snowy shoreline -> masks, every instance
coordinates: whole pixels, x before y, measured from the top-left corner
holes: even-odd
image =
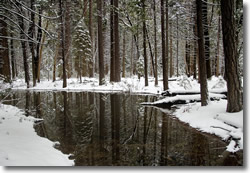
[[[23,111],[13,106],[8,105],[0,104],[0,164],[2,166],[74,166],[74,161],[68,159],[69,155],[64,154],[60,151],[54,148],[55,143],[45,138],[43,138],[37,135],[34,128],[33,129],[34,122],[38,120],[38,119],[31,117],[25,117]]]

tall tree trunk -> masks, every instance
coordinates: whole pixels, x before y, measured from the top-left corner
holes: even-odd
[[[0,74],[3,75],[5,83],[6,82],[11,82],[11,74],[10,65],[9,56],[8,39],[6,38],[1,38],[0,41],[1,41],[0,44]],[[0,35],[4,37],[6,37],[8,36],[7,31],[7,24],[4,20],[0,19]]]
[[[176,42],[177,46],[176,55],[176,61],[177,75],[178,78],[179,74],[179,56],[178,58],[179,54],[179,17],[177,13],[176,17],[176,21],[177,29],[176,28],[177,32],[176,30],[177,34],[177,38]]]
[[[37,46],[36,49],[36,54],[34,62],[35,64],[35,72],[37,81],[40,83],[40,68],[42,57],[41,53],[43,46],[44,45],[40,44],[41,40],[43,43],[42,38],[43,34],[42,33],[42,29],[40,28],[38,28],[37,35],[37,41],[39,43],[35,46]],[[40,14],[38,22],[38,26],[42,27],[42,16],[41,18],[42,13],[42,9],[40,6],[39,10],[39,14]],[[45,30],[46,30],[48,26],[48,21],[45,28]],[[45,33],[44,36],[45,37]],[[43,39],[45,40],[45,38]]]
[[[149,48],[151,61],[152,67],[153,76],[155,77],[155,66],[153,53],[151,44],[149,36],[148,30],[146,27],[146,32],[147,40]]]
[[[59,0],[60,12],[61,28],[61,50],[62,48],[61,52],[62,56],[63,68],[63,88],[66,88],[67,86],[67,82],[66,67],[65,51],[65,33],[64,22],[65,24],[64,19],[63,5],[63,1],[61,0]]]
[[[239,72],[239,64],[238,60],[239,56],[237,53],[236,40],[236,29],[234,15],[235,17],[234,11],[235,7],[234,0],[221,0],[221,4],[222,24],[223,40],[225,59],[225,73],[227,82],[228,96],[227,112],[238,112],[242,110],[243,108],[243,94]]]
[[[198,40],[199,53],[199,57],[200,75],[200,81],[201,99],[201,106],[206,106],[208,103],[208,94],[207,83],[206,66],[205,54],[204,41],[204,36],[202,18],[202,0],[196,0],[197,19]]]
[[[24,70],[25,74],[25,81],[27,85],[27,88],[29,88],[29,80],[30,82],[29,69],[28,59],[27,50],[27,42],[24,40],[27,40],[26,36],[21,30],[20,33],[20,37],[22,40],[21,42],[23,57]],[[24,24],[24,20],[23,17],[18,17],[19,24],[22,30],[25,31],[26,29]],[[23,9],[21,12],[23,13]],[[21,8],[20,5],[19,7]]]
[[[205,1],[202,1],[202,12],[203,20],[204,26],[203,24],[204,30],[205,47],[205,50],[206,66],[207,74],[207,78],[211,78],[212,74],[211,72],[211,68],[210,51],[210,41],[209,34],[208,17],[207,0],[203,0]]]
[[[112,83],[115,79],[115,59],[114,55],[115,51],[114,46],[114,0],[111,0],[110,16],[110,80]]]
[[[126,47],[126,37],[125,39],[126,35],[126,31],[124,28],[123,35],[123,54],[122,58],[123,56],[122,67],[123,67],[122,70],[123,68],[122,73],[122,77],[125,78],[126,70],[125,60],[126,58],[126,49],[125,51]]]
[[[98,47],[99,63],[99,85],[103,85],[104,83],[104,59],[103,42],[103,36],[102,29],[103,21],[102,23],[103,17],[103,8],[102,10],[103,4],[103,0],[98,0],[97,2],[98,18],[97,16],[98,26]]]
[[[17,75],[16,70],[17,72],[16,65],[16,58],[14,48],[14,43],[12,38],[10,41],[10,45],[11,51],[10,50],[11,56],[11,65],[12,69],[11,67],[12,75],[12,79],[14,79]],[[10,36],[13,38],[13,35],[11,31]]]
[[[115,53],[114,55],[115,59],[115,82],[119,82],[121,81],[121,77],[120,72],[121,74],[120,60],[120,56],[119,39],[119,11],[118,13],[119,7],[119,2],[118,0],[114,0],[114,5],[115,9],[114,16],[114,37],[115,45],[114,43]]]
[[[91,42],[91,59],[88,65],[89,73],[89,77],[94,77],[94,70],[93,72],[94,63],[93,65],[94,59],[94,46],[93,31],[93,24],[92,19],[93,11],[92,4],[92,0],[89,0],[89,31]]]
[[[166,56],[165,49],[166,51],[165,40],[165,19],[164,15],[165,17],[165,12],[164,8],[165,8],[164,4],[164,0],[161,0],[161,29],[162,45],[162,61],[163,71],[163,75],[165,75],[165,62]],[[166,90],[166,86],[163,81],[163,86],[165,91]],[[164,79],[164,76],[163,77]]]
[[[42,54],[44,46],[44,44],[46,36],[45,34],[42,34],[41,42],[39,50],[39,54],[38,58],[39,56],[38,60],[37,75],[37,80],[39,84],[40,82],[40,71],[42,58]],[[47,30],[49,22],[47,21],[46,23],[45,30]]]
[[[172,29],[172,22],[173,21],[169,22],[170,28],[170,36],[169,34],[170,38],[170,65],[169,63],[170,71],[170,76],[171,78],[174,74],[173,61],[173,44]]]
[[[53,62],[53,82],[57,81],[56,80],[56,69],[57,61],[59,53],[60,44],[58,43],[55,51],[56,51]]]
[[[143,22],[143,42],[144,58],[144,68],[145,82],[145,86],[148,86],[148,67],[147,56],[146,41],[146,20],[145,15],[146,17],[145,4],[145,0],[142,0],[143,16],[142,14]]]
[[[33,86],[36,86],[36,79],[35,64],[35,46],[34,42],[30,41],[29,44],[30,51],[32,56],[32,72],[33,82]],[[30,38],[29,39],[29,40],[34,39],[35,31],[35,15],[32,11],[31,14],[31,22],[30,24],[28,33]],[[34,11],[34,2],[35,4],[34,0],[31,0],[30,3],[30,9]]]
[[[165,47],[166,54],[165,58],[162,59],[163,71],[163,86],[164,90],[167,90],[168,88],[168,51],[169,53],[168,48],[169,48],[168,41],[168,0],[166,0],[165,8],[166,10],[165,15],[166,13],[166,32],[165,30],[166,38],[166,49]]]
[[[218,28],[217,41],[217,51],[216,55],[217,53],[216,58],[216,76],[219,76],[220,74],[220,39],[221,25],[220,27],[221,23],[221,17],[219,16],[218,24]]]
[[[154,4],[153,8],[154,14],[154,45],[155,61],[155,86],[158,86],[158,65],[157,58],[158,60],[157,53],[158,55],[157,48],[157,30],[156,15],[156,0],[154,0]]]

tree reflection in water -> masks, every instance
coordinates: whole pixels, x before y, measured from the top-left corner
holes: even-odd
[[[121,165],[132,166],[155,165],[164,166],[171,165],[175,166],[182,165],[191,165],[195,166],[208,165],[241,165],[243,162],[243,153],[238,153],[233,155],[224,152],[226,144],[219,139],[210,135],[203,134],[180,122],[171,116],[171,110],[164,113],[153,107],[145,107],[139,104],[145,101],[152,101],[156,98],[151,96],[120,94],[111,94],[84,92],[22,92],[16,91],[13,97],[21,99],[18,103],[14,100],[12,104],[24,109],[27,115],[31,114],[36,117],[45,119],[42,123],[35,125],[35,129],[39,135],[60,143],[61,144],[55,146],[64,153],[71,154],[71,158],[75,160],[75,165],[85,165],[89,166],[98,165]]]

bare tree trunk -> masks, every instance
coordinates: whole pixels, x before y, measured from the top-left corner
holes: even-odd
[[[67,86],[67,82],[66,67],[65,52],[65,41],[64,34],[65,36],[64,32],[65,33],[64,23],[65,25],[64,19],[63,4],[62,0],[59,0],[60,11],[61,27],[61,46],[62,52],[61,50],[62,55],[63,69],[63,88],[66,88]]]
[[[165,8],[164,4],[164,0],[161,0],[161,29],[162,45],[162,59],[163,71],[163,75],[165,75],[165,62],[166,56],[165,49],[166,51],[165,38],[165,16],[164,18],[165,14],[164,9]],[[165,91],[166,90],[166,86],[163,81],[163,86]]]
[[[29,46],[32,57],[32,72],[33,82],[33,86],[36,86],[36,79],[35,64],[35,46],[34,42],[29,42]],[[30,38],[29,39],[29,40],[34,39],[35,31],[35,17],[34,13],[29,14],[31,15],[31,22],[30,24],[28,33]],[[30,5],[31,10],[35,11],[34,10],[34,0],[31,0],[30,3],[31,7]]]
[[[1,38],[0,47],[0,74],[3,75],[5,83],[6,82],[11,82],[11,74],[10,65],[9,56],[8,39],[6,38]],[[0,35],[6,37],[8,36],[7,31],[7,23],[0,19]]]
[[[198,40],[199,53],[199,57],[200,75],[200,81],[201,99],[201,106],[206,106],[208,103],[208,94],[207,83],[206,66],[205,54],[204,41],[204,36],[202,18],[202,0],[196,0],[197,19]]]
[[[40,72],[42,57],[42,53],[44,46],[44,44],[46,36],[45,34],[42,34],[42,36],[39,52],[38,66],[37,69],[37,78],[39,84],[40,82]],[[48,26],[48,20],[45,27],[45,30],[47,30]]]
[[[156,0],[154,0],[154,4],[153,8],[154,14],[154,46],[155,52],[154,50],[155,56],[155,86],[158,86],[158,67],[157,58],[158,60],[157,53],[158,55],[157,48],[157,30],[156,15]]]
[[[212,74],[211,72],[211,68],[210,51],[210,40],[209,35],[208,18],[208,13],[207,4],[207,0],[204,0],[202,3],[202,13],[204,25],[203,24],[204,30],[205,47],[206,69],[207,71],[207,78],[211,78]]]
[[[173,61],[173,44],[172,29],[172,22],[169,23],[170,27],[170,66],[169,64],[170,68],[170,76],[171,78],[174,74]]]
[[[166,13],[166,29],[165,34],[166,32],[166,46],[165,50],[166,52],[166,56],[163,60],[162,58],[163,68],[163,84],[164,90],[167,90],[168,88],[168,56],[169,58],[168,53],[169,51],[168,50],[169,46],[168,41],[168,0],[166,0],[166,5],[165,3],[166,10],[165,15]]]
[[[121,77],[120,72],[121,74],[120,60],[120,56],[119,39],[119,11],[118,13],[119,5],[118,7],[119,2],[118,0],[114,0],[114,5],[115,9],[114,16],[114,37],[115,45],[114,43],[115,53],[114,55],[115,59],[115,82],[119,82],[121,81]]]
[[[242,110],[243,108],[243,94],[240,77],[239,72],[239,64],[238,60],[239,56],[237,53],[236,31],[235,22],[234,15],[235,17],[234,11],[235,7],[234,0],[221,0],[221,8],[222,22],[223,42],[224,46],[225,62],[225,73],[227,82],[228,96],[227,112],[238,112]]]
[[[146,32],[147,40],[149,48],[151,61],[152,67],[153,76],[155,77],[155,66],[153,53],[151,44],[149,36],[148,30],[146,27]]]
[[[43,33],[42,35],[42,31],[40,27],[37,32],[37,38],[38,44],[35,46],[37,46],[36,49],[35,64],[35,68],[36,78],[39,83],[40,83],[40,72],[41,58],[42,54],[41,51],[43,50],[39,50],[43,48],[43,45],[41,44],[40,43],[42,39]],[[40,15],[39,18],[38,25],[41,27],[42,27],[42,18]],[[42,10],[40,6],[39,10],[39,14],[42,15]],[[48,26],[46,26],[45,29],[46,30]],[[48,21],[47,24],[45,25],[48,25]],[[45,39],[44,37],[44,41]],[[45,37],[45,35],[44,36]]]
[[[126,45],[126,37],[125,39],[126,35],[126,31],[124,28],[123,35],[123,54],[122,58],[123,56],[122,67],[123,67],[122,70],[123,68],[122,73],[122,77],[125,78],[126,70],[126,66],[125,68],[126,64],[125,66],[126,53],[126,49],[125,51]]]
[[[88,65],[89,73],[89,77],[94,77],[94,70],[93,72],[94,63],[93,65],[94,59],[94,46],[93,31],[93,24],[92,19],[93,11],[92,4],[92,0],[89,0],[89,31],[91,42],[91,59]]]
[[[146,41],[146,23],[145,19],[146,21],[145,16],[146,16],[145,5],[145,0],[142,0],[142,4],[143,14],[142,16],[143,20],[142,18],[143,22],[143,42],[144,58],[144,70],[145,82],[145,86],[148,86],[148,67],[147,56]]]
[[[17,75],[16,70],[17,72],[16,65],[16,58],[14,48],[14,44],[13,39],[10,40],[10,44],[11,52],[10,50],[11,56],[11,63],[12,69],[11,67],[12,75],[12,79],[16,79],[15,78]],[[10,36],[13,38],[13,35],[12,32]]]
[[[110,57],[111,55],[110,60],[110,80],[111,82],[115,81],[115,60],[114,53],[115,55],[114,42],[114,0],[111,0],[110,18],[110,47],[111,45],[110,50]]]
[[[179,56],[178,58],[179,54],[179,20],[178,22],[179,18],[178,20],[179,17],[177,13],[176,17],[177,31],[177,40],[175,41],[177,41],[176,45],[177,43],[176,57],[176,62],[177,74],[177,78],[179,75]]]
[[[98,18],[97,16],[98,24],[98,47],[99,63],[99,85],[103,85],[104,83],[104,60],[103,43],[103,36],[102,29],[103,21],[102,23],[103,17],[103,8],[102,10],[103,4],[103,0],[98,0],[97,2]]]
[[[221,23],[221,17],[219,16],[218,24],[218,28],[217,41],[217,49],[216,64],[216,76],[219,76],[220,74],[220,39],[221,25],[220,27]]]

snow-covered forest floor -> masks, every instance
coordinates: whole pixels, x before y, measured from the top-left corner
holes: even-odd
[[[22,111],[16,108],[16,107],[4,105],[0,103],[0,165],[22,165],[73,165],[73,161],[69,160],[68,156],[53,148],[54,143],[44,138],[38,137],[33,128],[34,118],[24,116]],[[199,102],[185,104],[183,105],[179,105],[173,116],[177,117],[178,119],[203,132],[214,134],[229,142],[227,150],[231,152],[235,152],[243,148],[243,111],[236,113],[227,113],[226,111],[227,101],[222,99],[215,101],[210,101],[208,106],[202,107]],[[104,86],[98,86],[98,80],[94,78],[84,78],[82,84],[76,79],[68,79],[68,87],[64,89],[62,87],[62,81],[50,82],[52,81],[41,81],[36,87],[32,87],[28,90],[47,90],[78,91],[112,92],[128,92],[136,94],[161,94],[163,90],[161,80],[158,87],[154,87],[154,79],[150,78],[148,87],[144,87],[144,79],[138,80],[137,76],[132,78],[123,78],[121,82],[117,83],[111,83],[107,82]],[[199,93],[200,87],[196,80],[182,76],[169,81],[169,92],[188,93]],[[212,77],[212,79],[208,81],[208,92],[214,94],[227,91],[226,83],[222,77]],[[27,89],[24,80],[17,80],[9,85],[1,85],[0,90],[10,88],[20,90]],[[188,100],[189,97],[199,97],[199,94],[195,95],[186,95],[182,97]],[[158,103],[167,102],[168,97],[157,101]],[[176,98],[181,96],[175,96],[170,99]]]

